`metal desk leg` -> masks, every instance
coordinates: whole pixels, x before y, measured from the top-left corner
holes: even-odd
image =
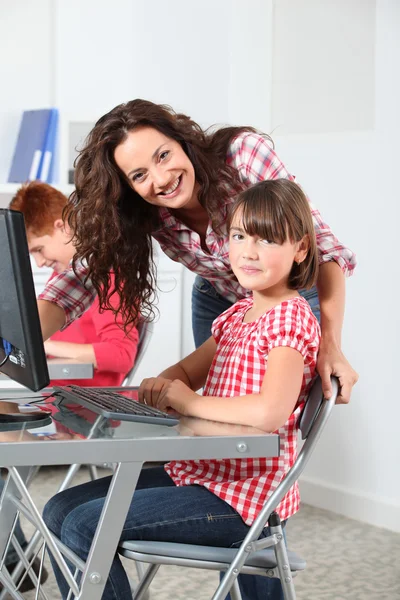
[[[21,497],[17,490],[17,489],[9,474],[5,484],[3,493],[0,499],[0,569],[1,569],[9,546],[11,535],[10,535],[13,531],[16,520],[18,517],[18,512],[15,506],[10,499],[10,495],[14,495],[19,498]],[[21,478],[25,483],[29,479],[31,468],[29,467],[20,467],[19,470]]]
[[[105,502],[82,577],[80,593],[77,600],[100,600],[106,583],[113,559],[116,553],[121,533],[126,517],[142,467],[142,462],[133,462],[131,463],[119,463],[113,475]]]
[[[18,487],[10,471],[6,482],[3,495],[1,499],[0,522],[0,548],[3,555],[0,564],[0,570],[3,567],[15,526],[16,521],[19,517],[20,512],[12,498],[21,499],[21,494]],[[5,598],[9,595],[18,600],[23,598],[19,592],[15,588],[15,577],[5,572],[0,573],[0,579],[4,588],[0,593],[0,599]],[[38,469],[35,467],[19,467],[17,472],[22,485],[26,486],[31,478]],[[13,544],[19,556],[24,556],[23,550],[15,538]],[[19,575],[21,574],[24,568],[29,568],[29,562],[25,559],[21,567]],[[30,576],[35,583],[38,582],[35,572],[31,571]]]

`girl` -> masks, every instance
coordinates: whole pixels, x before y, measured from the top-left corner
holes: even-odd
[[[229,208],[239,192],[262,180],[292,178],[272,149],[268,138],[249,127],[226,127],[213,132],[205,132],[187,116],[175,113],[171,108],[139,99],[118,106],[98,120],[77,159],[75,175],[76,190],[72,195],[67,214],[72,229],[75,233],[76,259],[85,259],[88,266],[86,288],[70,270],[51,281],[38,303],[45,339],[78,316],[89,306],[97,292],[102,307],[109,307],[113,287],[109,280],[109,272],[114,272],[119,299],[117,310],[123,313],[127,322],[135,322],[137,312],[151,314],[155,288],[151,238],[155,238],[169,257],[182,263],[198,275],[193,292],[193,328],[197,347],[208,338],[213,320],[236,301],[249,294],[237,280],[228,261],[227,217]],[[330,374],[338,375],[341,385],[339,401],[347,402],[357,376],[340,350],[340,337],[344,308],[344,274],[351,274],[355,265],[355,256],[337,240],[316,210],[312,208],[319,258],[318,296],[315,289],[304,293],[318,317],[321,308],[322,337],[317,368],[322,378],[325,394],[330,395]]]
[[[212,337],[193,353],[155,378],[143,380],[139,393],[141,400],[164,409],[173,409],[183,415],[250,426],[269,431],[279,431],[281,442],[279,458],[171,462],[164,466],[142,471],[122,533],[122,539],[148,539],[216,545],[235,545],[242,540],[266,499],[295,460],[298,417],[315,374],[320,333],[318,323],[307,302],[295,291],[300,287],[309,288],[315,282],[318,266],[316,240],[307,199],[295,183],[284,179],[262,182],[241,194],[233,206],[232,216],[228,224],[230,248],[229,255],[233,272],[242,286],[252,295],[237,302],[214,321]],[[109,477],[76,487],[56,495],[45,507],[44,518],[49,527],[62,541],[83,558],[87,556],[107,491]],[[119,558],[115,557],[103,596],[105,600],[125,600],[131,597],[129,583]],[[296,484],[277,507],[282,520],[286,520],[299,509],[299,492]],[[56,575],[64,599],[67,595],[67,585],[56,567]],[[242,588],[244,600],[266,597]],[[203,397],[195,392],[204,385]]]

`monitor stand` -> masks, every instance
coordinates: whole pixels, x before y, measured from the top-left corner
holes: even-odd
[[[0,413],[0,424],[19,423],[28,423],[48,420],[48,413],[41,412],[39,413]]]

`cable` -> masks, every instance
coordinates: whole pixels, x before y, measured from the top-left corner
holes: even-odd
[[[56,397],[60,395],[60,393],[58,392],[53,392],[53,393],[40,399],[29,402],[29,404],[35,404],[46,403],[49,398]]]
[[[0,396],[0,402],[3,402],[17,400],[31,400],[36,398],[36,396],[18,397],[14,396],[10,397],[5,397],[5,398]],[[28,403],[30,404],[35,404],[44,403],[50,398],[55,397],[60,394],[58,392],[54,392],[50,394],[40,398],[31,402]]]
[[[2,341],[3,346],[5,354],[6,355],[2,362],[0,363],[0,367],[4,365],[7,361],[12,351],[12,345],[8,341],[3,338]]]
[[[0,367],[2,367],[7,361],[9,357],[8,353],[0,364]]]

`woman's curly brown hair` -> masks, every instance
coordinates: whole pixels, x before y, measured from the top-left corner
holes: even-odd
[[[224,127],[220,129],[203,131],[201,127],[188,116],[176,113],[168,105],[160,105],[141,99],[136,99],[125,104],[121,104],[99,119],[88,136],[75,162],[75,190],[70,197],[64,215],[75,234],[74,239],[76,250],[74,262],[84,259],[88,266],[88,274],[98,294],[101,308],[122,312],[127,328],[136,322],[139,314],[148,319],[153,319],[156,281],[151,234],[161,226],[158,208],[146,202],[132,189],[125,176],[115,163],[114,154],[116,147],[124,142],[129,132],[140,126],[150,126],[179,143],[193,164],[196,181],[200,185],[199,202],[207,211],[215,229],[219,228],[219,208],[224,201],[227,193],[227,188],[242,189],[237,172],[226,164],[226,155],[230,141],[242,131],[256,131],[250,127]],[[109,299],[116,290],[121,301],[116,309],[112,309]],[[110,272],[115,274],[115,288],[111,287]]]

